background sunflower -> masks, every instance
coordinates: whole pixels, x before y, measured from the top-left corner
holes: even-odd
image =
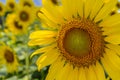
[[[13,11],[17,10],[17,4],[15,0],[6,0],[6,7],[8,11]]]
[[[31,24],[32,24],[36,17],[35,16],[34,8],[31,12],[31,9],[33,9],[28,7],[24,6],[26,7],[20,7],[16,13],[17,14],[16,19],[17,20],[21,23],[19,24],[25,25],[23,26],[27,26]]]
[[[15,34],[15,35],[20,34],[25,34],[23,33],[27,32],[27,26],[22,25],[22,23],[21,25],[19,21],[17,21],[16,17],[17,19],[17,15],[13,13],[14,14],[11,14],[7,15],[6,22],[6,30],[8,30]]]
[[[0,53],[1,53],[0,60],[0,80],[17,80],[21,79],[22,80],[39,79],[44,79],[45,76],[47,72],[47,68],[42,71],[43,72],[38,72],[35,64],[32,63],[35,61],[31,61],[29,58],[30,54],[36,47],[32,47],[28,48],[29,46],[27,44],[29,35],[32,31],[42,29],[41,27],[41,23],[39,21],[38,17],[36,16],[36,12],[39,11],[40,7],[41,6],[34,5],[34,2],[31,0],[31,7],[28,7],[28,5],[21,5],[20,0],[16,2],[16,0],[0,0],[0,7],[1,5],[4,9],[5,7],[5,11],[3,14],[1,11],[0,14],[2,13],[2,15],[0,15]],[[29,18],[27,21],[28,22],[21,21],[18,16],[21,16],[18,14],[22,11],[23,11],[27,12],[30,17]],[[26,17],[25,15],[22,15],[23,18]],[[2,43],[6,44],[4,47]],[[4,2],[1,3],[1,1],[2,1]],[[10,4],[10,5],[7,4],[11,3]],[[19,59],[19,63],[18,61]]]
[[[24,7],[26,6],[29,7],[34,8],[35,6],[33,2],[33,0],[19,0],[20,5]]]
[[[0,61],[0,65],[5,65],[7,69],[8,74],[9,73],[16,72],[18,69],[18,65],[19,65],[16,54],[10,47],[5,45],[6,44],[2,44],[1,46],[0,44],[0,54],[1,52]]]
[[[3,16],[5,13],[6,9],[3,3],[1,1],[0,4],[0,16]]]

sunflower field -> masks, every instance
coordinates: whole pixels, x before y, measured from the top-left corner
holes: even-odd
[[[0,1],[0,80],[44,80],[45,77],[47,72],[47,68],[44,69],[40,71],[37,70],[37,66],[35,64],[36,58],[30,58],[31,53],[36,49],[41,47],[42,46],[38,46],[32,47],[28,46],[29,36],[31,32],[36,31],[42,29],[41,25],[40,18],[38,18],[37,13],[40,9],[41,7],[40,5],[38,6],[35,5],[34,1],[30,0],[21,0],[17,1],[13,0],[6,0],[6,2]]]
[[[120,80],[120,1],[118,0],[0,0],[0,80]],[[38,1],[42,4],[36,5],[37,1]]]

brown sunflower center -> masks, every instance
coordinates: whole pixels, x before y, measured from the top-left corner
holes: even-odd
[[[25,3],[22,5],[27,6],[31,7],[31,4],[28,2],[24,2]]]
[[[85,31],[78,28],[72,28],[68,30],[65,35],[63,42],[64,47],[67,52],[73,55],[77,56],[81,56],[87,54],[89,52],[90,42],[90,38],[89,34]]]
[[[57,41],[58,47],[61,53],[66,59],[67,60],[73,64],[79,66],[89,66],[91,64],[95,63],[97,59],[98,61],[102,55],[104,48],[104,42],[101,31],[100,30],[99,26],[96,25],[96,24],[89,20],[85,19],[76,19],[71,21],[70,21],[64,24],[61,29],[59,33],[58,39]]]
[[[58,4],[58,0],[51,0],[53,4],[57,5]]]
[[[15,3],[9,3],[10,8],[13,9],[15,7],[14,4]]]
[[[3,10],[1,6],[0,7],[0,11],[2,11]]]
[[[9,50],[5,50],[4,56],[6,60],[8,63],[12,63],[14,61],[14,57],[13,52],[12,52]]]
[[[22,21],[28,21],[29,17],[29,14],[27,12],[23,11],[19,14],[21,15],[19,16]]]
[[[22,25],[18,25],[20,24],[16,21],[14,21],[14,24],[17,29],[23,29],[23,26]]]

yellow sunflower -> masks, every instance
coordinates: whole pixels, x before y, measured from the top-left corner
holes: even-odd
[[[27,26],[31,24],[32,24],[35,19],[35,14],[34,10],[36,9],[31,10],[31,8],[27,7],[21,7],[23,8],[19,8],[19,10],[15,13],[17,14],[17,18],[16,18],[20,23],[21,24],[25,26]]]
[[[1,1],[0,3],[0,16],[3,16],[5,13],[5,7]]]
[[[7,0],[6,3],[6,7],[8,11],[16,11],[17,9],[17,5],[15,0]]]
[[[34,3],[33,0],[19,0],[19,4],[24,7],[25,6],[30,7],[34,7]]]
[[[18,34],[22,34],[26,32],[27,30],[27,26],[25,26],[21,24],[20,23],[20,22],[16,20],[17,16],[17,15],[13,13],[14,14],[8,14],[7,18],[6,19],[6,25],[7,29],[4,30],[7,32],[11,31],[13,34],[17,35]]]
[[[0,44],[0,55],[1,53],[0,58],[0,64],[5,65],[6,65],[7,69],[8,74],[9,73],[16,72],[18,69],[18,65],[19,65],[16,54],[15,53],[10,47],[5,45],[6,44]]]
[[[31,32],[30,39],[31,39],[28,44],[32,46],[36,45],[40,45],[43,46],[43,47],[35,51],[31,56],[33,56],[37,54],[42,54],[38,59],[36,62],[37,66],[38,66],[38,70],[40,70],[44,67],[50,65],[49,71],[46,80],[106,80],[107,75],[108,76],[112,78],[112,80],[119,80],[120,78],[120,44],[120,14],[116,14],[112,16],[109,16],[110,13],[115,6],[117,2],[117,0],[61,0],[61,5],[57,6],[53,5],[53,3],[49,0],[42,0],[43,7],[42,8],[38,15],[41,19],[44,24],[48,25],[49,28],[44,30],[36,31],[32,33]]]

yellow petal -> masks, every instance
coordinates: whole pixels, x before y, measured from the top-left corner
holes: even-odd
[[[52,45],[44,47],[41,48],[32,53],[30,57],[31,58],[35,55],[42,53],[44,53],[56,47],[57,45],[56,44],[52,44]]]
[[[82,0],[78,0],[78,2],[76,2],[77,7],[78,11],[77,9],[79,15],[82,17],[84,16],[84,11],[83,13],[84,9],[83,11],[84,7],[83,9],[84,5],[84,2],[86,1]]]
[[[85,68],[86,74],[86,76],[87,80],[97,80],[97,77],[93,67],[93,65],[92,65],[90,66],[88,67],[90,68]]]
[[[78,71],[79,71],[77,67],[76,66],[73,70],[73,66],[71,66],[70,72],[68,76],[68,79],[66,80],[78,80]]]
[[[79,72],[78,67],[75,67],[72,74],[73,75],[73,79],[71,80],[75,79],[73,80],[78,80],[79,78],[79,74],[78,76]]]
[[[116,54],[120,56],[120,46],[118,45],[110,44],[105,45],[110,49],[114,51]]]
[[[108,35],[116,33],[116,32],[120,32],[120,27],[119,26],[120,24],[118,24],[116,25],[107,27],[103,27],[102,29],[103,33],[103,35]]]
[[[78,12],[80,15],[81,16],[83,16],[83,0],[75,0],[77,1],[71,0],[61,0],[62,2],[62,7],[63,13],[66,19],[69,19],[73,17],[73,16],[77,16]]]
[[[96,65],[92,66],[95,68],[93,68],[96,74],[97,78],[97,80],[106,80],[105,75],[104,69],[103,68],[99,62],[96,62]]]
[[[60,68],[59,72],[56,77],[56,80],[67,80],[68,78],[69,73],[71,70],[71,65],[67,64],[65,64],[65,65],[61,70]]]
[[[41,8],[41,10],[48,18],[54,22],[54,23],[59,24],[65,21],[64,20],[64,19],[62,15],[60,9],[59,11],[59,6],[55,6],[50,0],[42,0],[43,8]]]
[[[56,39],[52,38],[48,38],[50,39],[33,39],[28,42],[28,45],[32,46],[37,45],[45,45],[50,44],[56,41]]]
[[[57,32],[56,31],[44,30],[39,30],[41,31],[36,31],[31,33],[29,38],[32,39],[41,39],[48,38],[52,38],[57,36]]]
[[[103,6],[95,18],[94,22],[95,20],[95,22],[99,21],[103,19],[107,16],[109,15],[109,14],[115,6],[117,2],[117,0],[110,0],[106,2],[105,1]]]
[[[114,56],[110,54],[114,54],[115,53],[113,53],[107,49],[106,48],[106,53],[104,54],[104,58],[101,59],[101,61],[105,69],[108,74],[112,79],[113,80],[119,80],[120,78],[120,71],[118,67],[117,66],[118,64],[116,63],[120,62],[119,58],[118,61],[116,61],[117,59],[116,60],[117,56],[116,58],[115,55]],[[109,55],[109,56],[108,57],[108,55]],[[110,58],[111,58],[111,59],[110,60]],[[111,61],[112,60],[114,61]]]
[[[116,14],[114,15],[109,17],[103,20],[99,25],[105,27],[110,27],[120,24],[120,14]]]
[[[87,80],[86,77],[85,70],[82,66],[79,70],[79,80]]]
[[[120,32],[119,32],[112,34],[106,36],[108,37],[105,37],[105,41],[106,41],[113,44],[120,44]]]
[[[54,49],[51,50],[41,55],[38,59],[36,63],[38,66],[38,70],[41,70],[42,68],[51,64],[55,61],[56,61],[57,57],[58,59],[59,53],[57,50],[56,48],[56,50]]]
[[[85,8],[84,12],[85,10],[84,15],[86,19],[90,14],[91,12],[91,10],[93,6],[90,5],[95,5],[96,0],[86,0],[85,3]]]
[[[67,80],[74,80],[74,75],[73,74],[74,70],[72,65],[70,65],[70,69],[69,74]]]
[[[92,10],[91,8],[90,19],[93,20],[103,5],[103,1],[101,0],[96,0],[94,5],[93,6]]]
[[[56,28],[54,29],[58,28],[58,25],[52,21],[42,13],[41,12],[41,11],[37,13],[37,16],[40,18],[41,22],[45,24],[46,25],[51,28]]]
[[[61,60],[61,58],[58,58],[50,67],[49,71],[48,72],[48,76],[47,74],[46,80],[54,80],[56,78],[56,74],[60,72],[58,71],[62,69],[65,62],[64,60]]]
[[[120,72],[120,57],[116,54],[117,53],[112,50],[108,49],[106,51],[106,57],[104,57],[108,60],[109,60],[110,63],[115,66],[115,68],[119,70]]]

